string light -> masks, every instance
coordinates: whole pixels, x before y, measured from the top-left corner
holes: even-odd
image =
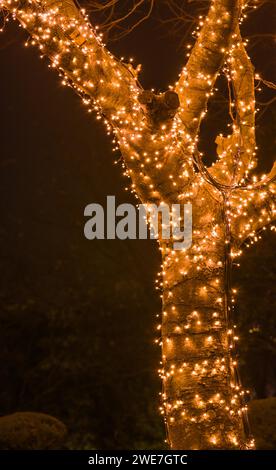
[[[200,17],[198,26],[194,34],[196,45],[188,45],[188,62],[182,71],[178,82],[165,93],[143,90],[138,80],[139,66],[135,69],[132,60],[127,64],[117,60],[106,48],[100,35],[92,27],[84,10],[78,10],[73,1],[39,0],[0,0],[0,8],[11,13],[32,36],[25,45],[38,46],[41,56],[50,57],[50,67],[59,71],[62,85],[72,87],[80,96],[89,113],[94,111],[113,139],[114,151],[122,151],[124,175],[131,179],[130,191],[144,203],[172,204],[177,202],[193,204],[193,244],[189,250],[176,251],[172,249],[174,240],[158,240],[163,260],[157,283],[162,292],[163,309],[162,322],[157,328],[161,337],[155,341],[162,347],[162,362],[159,373],[163,381],[161,413],[168,427],[168,441],[173,448],[180,448],[179,436],[197,436],[190,444],[190,448],[254,448],[254,442],[248,432],[243,432],[247,424],[245,399],[246,393],[240,385],[234,344],[239,340],[231,317],[236,291],[231,285],[231,268],[234,260],[242,254],[241,245],[246,239],[248,245],[259,241],[261,231],[275,219],[275,166],[270,174],[258,178],[251,175],[256,160],[254,79],[260,82],[260,75],[254,73],[239,31],[239,1],[213,0],[207,18]],[[226,137],[221,135],[216,138],[218,159],[208,170],[203,164],[203,155],[197,151],[199,126],[207,111],[207,105],[222,63],[227,80],[236,90],[234,103],[230,99],[229,114],[232,120],[232,133]],[[245,9],[243,5],[240,23],[245,18]],[[212,41],[212,48],[208,48],[208,41]]]

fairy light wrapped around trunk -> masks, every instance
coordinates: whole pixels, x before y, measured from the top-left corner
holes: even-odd
[[[191,203],[193,208],[193,243],[189,249],[174,252],[172,240],[159,240],[162,257],[162,271],[160,275],[160,285],[163,291],[163,304],[162,321],[158,328],[161,332],[162,362],[160,369],[163,385],[161,412],[164,416],[168,433],[168,441],[172,449],[242,449],[255,447],[248,429],[245,399],[246,392],[242,388],[238,376],[235,343],[239,339],[232,321],[232,307],[236,293],[231,284],[231,267],[233,259],[241,254],[241,247],[245,240],[258,238],[258,233],[275,220],[275,169],[258,180],[250,176],[256,160],[255,123],[254,71],[239,31],[239,22],[242,18],[242,4],[237,0],[216,0],[211,3],[208,14],[201,22],[197,40],[175,86],[166,92],[157,95],[142,89],[138,79],[138,70],[118,60],[109,52],[91,25],[84,10],[80,10],[72,0],[0,0],[0,9],[9,13],[31,34],[28,43],[38,46],[41,55],[49,58],[51,67],[57,69],[64,85],[69,85],[80,95],[89,112],[94,110],[106,126],[107,132],[114,134],[116,144],[123,156],[126,174],[131,178],[131,190],[143,204],[160,204]],[[207,111],[207,104],[222,65],[234,90],[234,102],[230,104],[233,123],[232,134],[227,137],[218,136],[218,159],[209,169],[204,166],[197,148],[200,123]]]

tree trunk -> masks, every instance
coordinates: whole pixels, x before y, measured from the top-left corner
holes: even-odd
[[[236,362],[231,351],[234,347],[235,336],[230,316],[231,312],[229,293],[229,259],[227,233],[223,220],[224,216],[222,206],[209,198],[197,196],[193,204],[193,240],[192,247],[186,251],[174,251],[167,247],[163,248],[163,309],[162,332],[163,368],[161,372],[163,380],[163,412],[167,423],[168,437],[172,449],[220,449],[244,448],[245,437],[243,427],[245,409],[241,403],[244,392],[240,389],[236,371]]]

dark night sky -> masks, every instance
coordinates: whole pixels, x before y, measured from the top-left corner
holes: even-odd
[[[29,295],[44,309],[49,305],[65,305],[93,288],[98,289],[108,278],[108,283],[117,286],[121,295],[136,282],[141,285],[155,310],[150,317],[141,312],[141,316],[147,329],[146,339],[141,338],[141,348],[146,347],[146,341],[154,338],[155,314],[160,308],[159,295],[152,289],[160,261],[157,245],[152,241],[86,241],[83,234],[84,219],[83,214],[84,207],[91,202],[105,202],[106,195],[116,195],[117,202],[136,202],[133,196],[124,190],[128,183],[119,165],[113,165],[114,155],[111,150],[111,141],[93,115],[88,115],[79,98],[69,89],[62,86],[55,72],[47,68],[47,60],[39,60],[39,53],[34,47],[24,48],[25,34],[13,21],[5,29],[0,37],[1,143],[0,168],[0,200],[1,222],[0,231],[1,297],[21,303]],[[153,17],[133,33],[111,46],[118,56],[134,57],[135,64],[143,63],[141,81],[145,88],[165,89],[176,80],[178,73],[185,62],[183,49],[178,47],[179,37],[169,37],[165,28]],[[269,109],[260,120],[258,131],[263,144],[261,154],[261,168],[269,169],[271,165],[275,135],[272,122],[273,114]],[[259,41],[252,54],[258,71],[268,80],[275,80],[275,67],[272,63],[271,41]],[[225,128],[225,119],[219,116],[204,125],[202,144],[207,152],[214,153],[213,136]],[[247,33],[266,32],[273,30],[272,9],[254,15],[251,25],[245,27]],[[260,101],[266,101],[271,96],[268,90],[260,95]],[[133,329],[134,336],[136,324],[134,320]]]

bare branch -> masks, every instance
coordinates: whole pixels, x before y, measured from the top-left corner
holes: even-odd
[[[155,0],[133,0],[131,6],[128,1],[125,5],[118,0],[107,0],[105,3],[100,0],[87,0],[85,4],[89,13],[99,16],[101,30],[109,40],[116,40],[128,34],[138,27],[139,25],[150,17],[155,4]]]

